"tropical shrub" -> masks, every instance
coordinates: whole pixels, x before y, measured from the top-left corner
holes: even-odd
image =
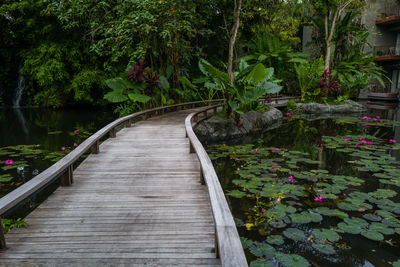
[[[320,79],[324,72],[324,61],[320,58],[311,62],[303,61],[295,65],[295,69],[301,94],[301,100],[303,101],[307,99],[312,99],[317,97],[321,92],[320,83]]]
[[[239,71],[235,73],[235,79],[233,84],[231,84],[228,75],[224,72],[215,67],[205,60],[203,59],[199,61],[199,67],[203,74],[210,78],[212,81],[212,87],[217,88],[223,92],[227,99],[227,102],[230,108],[236,113],[241,114],[257,107],[259,98],[267,94],[272,94],[277,93],[283,88],[277,84],[281,81],[273,78],[274,72],[274,68],[266,68],[261,62],[253,65],[248,65],[246,61],[242,59],[239,64]]]

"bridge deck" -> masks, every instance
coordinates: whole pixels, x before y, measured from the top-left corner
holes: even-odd
[[[128,266],[141,265],[178,265],[182,266],[205,265],[220,265],[220,260],[216,259],[215,246],[215,229],[209,197],[206,186],[200,184],[200,166],[196,154],[189,154],[189,142],[185,135],[184,119],[193,110],[167,114],[136,123],[130,128],[125,128],[118,132],[117,137],[106,140],[100,147],[100,154],[91,154],[74,172],[74,184],[70,187],[61,187],[26,218],[29,228],[13,229],[7,235],[7,249],[0,253],[0,265],[16,266],[20,265],[35,266],[39,264],[53,266],[124,265]]]

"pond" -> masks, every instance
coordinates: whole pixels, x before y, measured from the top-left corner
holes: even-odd
[[[6,194],[32,178],[53,164],[58,160],[71,151],[93,133],[100,129],[117,117],[111,110],[93,109],[85,109],[81,108],[57,110],[43,109],[17,108],[1,109],[0,112],[0,198]],[[24,216],[47,196],[52,191],[58,186],[57,180],[51,187],[49,192],[45,192],[44,195],[29,202],[28,206],[16,213],[13,217]]]
[[[220,145],[208,145],[208,150],[232,210],[250,266],[393,266],[400,266],[400,143],[400,122],[394,121],[400,114],[398,108],[387,111],[383,110],[370,110],[360,118],[350,117],[346,118],[309,120],[297,118],[295,114],[285,119],[281,126],[260,136],[252,144]]]

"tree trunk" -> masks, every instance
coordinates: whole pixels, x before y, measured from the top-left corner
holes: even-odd
[[[230,33],[229,48],[228,58],[227,71],[230,81],[230,83],[232,86],[235,78],[233,72],[233,66],[234,48],[240,23],[240,14],[242,2],[242,0],[234,0],[234,18],[233,25],[232,29]],[[225,93],[225,97],[227,104],[227,116],[230,117],[232,113],[232,109],[228,103],[228,101],[232,99],[232,97],[228,89]]]
[[[234,80],[233,70],[233,66],[234,48],[236,40],[239,27],[240,19],[240,12],[241,10],[242,0],[234,0],[234,23],[232,29],[230,33],[229,48],[228,60],[227,69],[228,75],[230,79],[230,83],[233,84]]]

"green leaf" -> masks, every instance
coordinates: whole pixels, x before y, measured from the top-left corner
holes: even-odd
[[[394,262],[393,263],[393,267],[400,267],[400,259]]]
[[[326,240],[326,239],[332,242],[335,242],[339,240],[340,238],[340,236],[334,231],[330,229],[314,229],[312,232],[313,235],[318,239],[322,240]]]
[[[254,245],[250,247],[250,252],[254,255],[258,257],[264,257],[262,256],[272,257],[274,256],[276,252],[274,248],[270,245],[266,243],[255,243]]]
[[[263,94],[274,94],[280,92],[282,90],[282,86],[281,86],[277,84],[265,81],[258,83],[256,87],[261,88],[265,93]]]
[[[248,63],[243,59],[241,59],[239,63],[239,71],[241,72],[245,70],[245,69],[249,67]]]
[[[380,233],[376,231],[368,230],[369,231],[365,231],[361,232],[361,235],[369,239],[376,241],[382,241],[384,238],[384,236]]]
[[[135,93],[132,93],[128,94],[129,99],[130,99],[135,102],[146,103],[150,100],[151,100],[151,97],[150,97],[146,95]]]
[[[108,100],[109,102],[116,103],[124,102],[124,101],[128,100],[128,98],[127,96],[120,93],[121,92],[114,91],[112,91],[104,95],[104,99]]]
[[[237,190],[234,190],[229,193],[227,194],[230,196],[237,198],[241,198],[247,195],[245,192]]]
[[[284,266],[289,267],[306,267],[310,266],[310,265],[306,259],[296,254],[290,254],[280,253],[276,253],[276,259],[284,265]]]
[[[390,235],[395,233],[395,230],[391,228],[390,229],[387,225],[380,223],[375,222],[371,223],[368,229],[370,231],[374,231],[379,232],[386,235]]]
[[[9,182],[14,178],[9,174],[2,174],[4,175],[0,175],[0,182]]]
[[[335,254],[336,252],[333,247],[331,245],[320,242],[315,242],[317,243],[313,243],[312,246],[314,248],[320,252],[324,254],[331,255]]]
[[[295,228],[288,228],[283,231],[283,235],[288,238],[296,241],[303,240],[307,239],[303,231]]]
[[[161,83],[160,86],[161,84],[161,88],[165,89],[169,89],[170,87],[168,80],[165,76],[161,75],[159,78],[159,79]],[[190,85],[190,82],[186,79],[187,81],[185,82],[189,82]],[[182,81],[182,77],[180,80]]]
[[[266,259],[260,259],[262,260],[257,260],[253,261],[250,263],[250,267],[275,267],[275,264],[273,262],[265,260]]]
[[[301,212],[303,213],[291,214],[289,215],[290,219],[291,219],[292,223],[296,223],[303,224],[309,223],[311,222],[311,218],[308,212]]]
[[[266,68],[265,67],[262,63],[258,63],[246,77],[246,79],[248,82],[249,83],[255,85],[261,82],[265,79],[267,72]]]
[[[342,222],[337,225],[340,230],[342,230],[347,233],[354,234],[358,234],[360,233],[362,229],[357,225],[344,223],[345,222]]]
[[[200,59],[199,62],[199,67],[203,74],[211,77],[225,84],[229,84],[230,82],[229,76],[224,72],[221,71],[210,64],[210,63],[203,59]]]
[[[373,221],[380,221],[383,219],[379,216],[374,214],[368,213],[369,214],[364,214],[363,217],[368,220]]]
[[[109,79],[105,81],[106,85],[111,88],[114,92],[119,92],[120,94],[124,93],[127,89],[133,89],[134,87],[130,81],[126,79],[120,78],[122,77],[116,77],[118,78]]]
[[[278,245],[279,246],[284,244],[284,238],[283,240],[282,236],[278,235],[271,235],[267,237],[267,242],[274,245]]]

